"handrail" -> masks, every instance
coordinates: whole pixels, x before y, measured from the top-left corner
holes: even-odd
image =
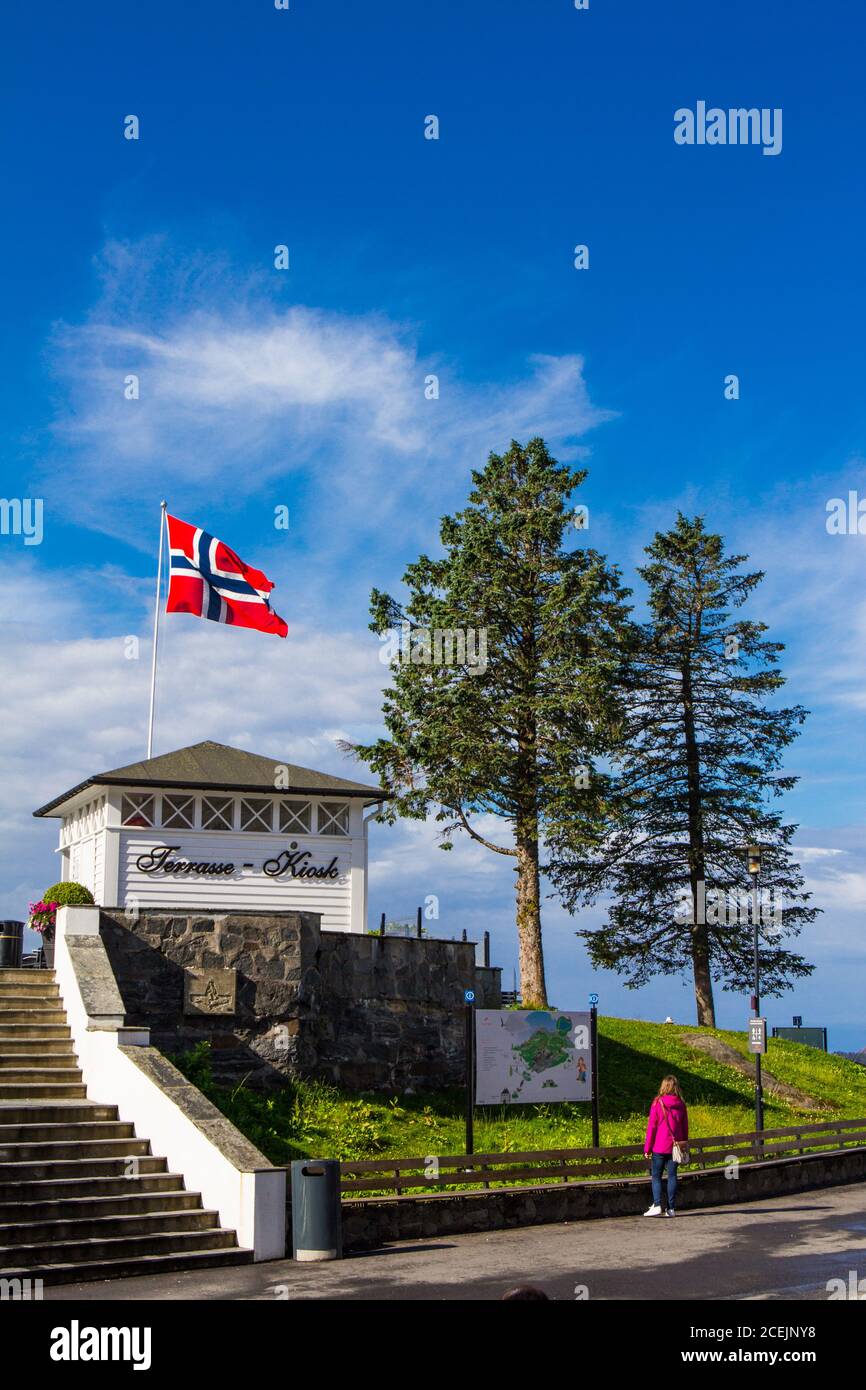
[[[541,1162],[572,1158],[603,1158],[643,1153],[643,1144],[637,1143],[631,1145],[567,1148],[546,1150],[460,1154],[437,1156],[438,1167],[464,1165],[469,1161],[476,1163],[499,1164],[532,1161]],[[690,1150],[728,1145],[734,1142],[760,1140],[825,1133],[837,1133],[844,1130],[866,1129],[866,1118],[820,1123],[807,1123],[759,1131],[739,1132],[718,1136],[703,1136],[691,1138],[688,1142]],[[428,1157],[343,1160],[341,1165],[342,1171],[376,1172],[421,1167],[430,1162]]]
[[[435,1174],[430,1173],[431,1157],[344,1160],[341,1164],[341,1189],[345,1194],[387,1190],[399,1192],[406,1188],[435,1191],[446,1187],[501,1184],[522,1180],[565,1179],[602,1174],[606,1169],[614,1179],[644,1170],[646,1163],[642,1144],[614,1146],[436,1156]],[[689,1139],[689,1167],[697,1165],[704,1171],[712,1160],[749,1159],[830,1149],[839,1150],[849,1146],[866,1147],[866,1118],[797,1124],[771,1129]]]

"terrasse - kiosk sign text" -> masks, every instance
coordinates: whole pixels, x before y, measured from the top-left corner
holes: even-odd
[[[199,861],[173,857],[181,851],[180,845],[158,846],[136,858],[136,867],[144,874],[188,875],[193,874],[215,878],[226,877],[234,874],[238,866],[233,862]],[[299,850],[295,841],[275,857],[264,860],[262,871],[267,877],[313,880],[331,880],[339,878],[338,857],[333,856],[329,864],[317,866],[308,862],[312,857],[311,852]],[[253,869],[255,864],[243,863],[242,868]]]

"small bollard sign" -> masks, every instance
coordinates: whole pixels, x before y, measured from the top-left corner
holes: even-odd
[[[763,1018],[752,1018],[749,1022],[749,1051],[756,1054],[763,1054],[767,1052],[767,1021]]]

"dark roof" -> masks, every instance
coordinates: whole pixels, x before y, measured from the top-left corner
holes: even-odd
[[[384,800],[385,794],[381,788],[349,780],[248,752],[211,741],[205,741],[194,745],[92,776],[33,812],[36,817],[49,815],[60,805],[87,788],[116,785],[160,788],[207,789],[215,788],[286,794],[336,794],[349,797],[363,797],[366,804]],[[277,769],[287,769],[289,787],[282,788],[276,785]],[[284,781],[286,773],[282,772],[279,779]]]

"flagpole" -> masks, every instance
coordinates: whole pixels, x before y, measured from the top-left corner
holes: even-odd
[[[166,523],[166,503],[164,499],[161,503],[159,548],[152,648],[152,659],[149,714],[147,749],[147,759],[151,758],[152,754],[154,719],[158,637],[159,632],[160,598],[164,539]]]

